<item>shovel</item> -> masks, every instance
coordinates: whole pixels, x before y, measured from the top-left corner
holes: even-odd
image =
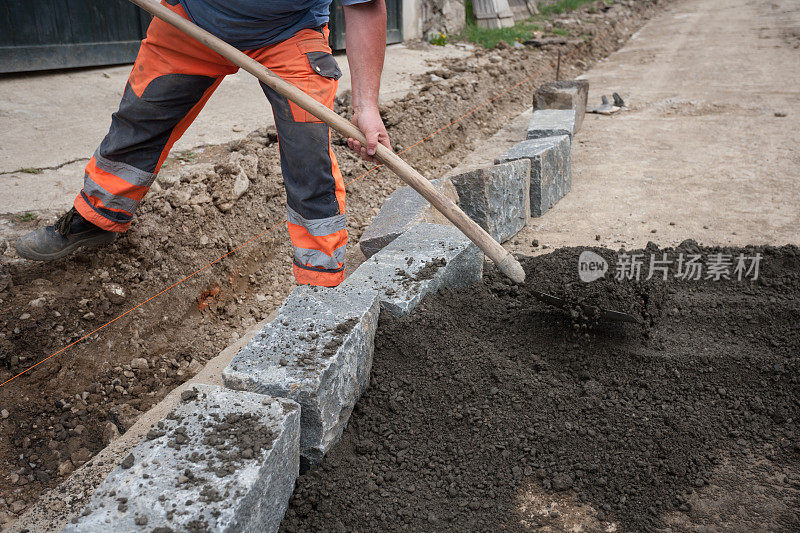
[[[565,300],[546,293],[535,290],[530,290],[534,297],[543,302],[560,309],[571,312],[577,307],[581,308],[584,316],[595,318],[602,320],[633,323],[640,324],[640,320],[633,316],[627,313],[605,309],[585,304],[571,304]]]
[[[264,66],[232,46],[154,0],[130,0],[131,2],[165,22],[170,24],[257,78],[266,85],[328,125],[344,137],[356,139],[366,146],[365,136],[355,125],[275,74]],[[374,157],[391,170],[422,196],[482,250],[497,266],[500,271],[516,283],[523,284],[525,280],[525,273],[519,262],[484,230],[449,199],[436,189],[428,180],[391,150],[378,143]],[[547,295],[534,295],[548,303],[559,301],[568,308],[566,301]]]

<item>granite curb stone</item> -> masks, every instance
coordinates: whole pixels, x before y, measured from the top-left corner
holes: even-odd
[[[530,172],[530,199],[531,215],[535,217],[541,216],[570,191],[572,182],[571,149],[571,141],[567,135],[527,140],[519,143],[495,160],[497,164],[522,159],[529,159],[531,163]]]
[[[421,222],[427,222],[439,224],[449,224],[446,218],[434,208],[417,192],[408,185],[395,191],[385,200],[378,213],[363,234],[359,242],[360,247],[365,257],[369,258],[409,229],[414,225]],[[454,202],[459,199],[449,178],[440,178],[430,181],[433,185]]]
[[[580,130],[585,114],[588,99],[589,81],[585,79],[575,79],[550,82],[543,85],[534,92],[533,110],[552,109],[575,110],[575,117],[574,134]]]
[[[568,135],[571,141],[575,131],[576,115],[575,110],[546,109],[533,111],[527,130],[526,139],[534,139],[555,136]]]
[[[342,286],[349,287],[367,287],[379,294],[382,310],[397,316],[408,315],[426,295],[444,288],[462,288],[479,282],[483,272],[483,252],[454,226],[425,223],[421,223],[414,226],[364,263],[346,279]]]
[[[517,160],[471,171],[450,178],[459,196],[458,204],[467,215],[475,221],[498,242],[505,242],[526,226],[530,210],[530,160],[523,158]]]
[[[291,293],[279,310],[276,318],[268,324],[237,354],[223,371],[223,380],[227,387],[296,400],[301,406],[301,422],[300,453],[309,463],[317,463],[338,440],[358,399],[367,387],[371,366],[380,305],[377,294],[367,286],[344,285],[334,288],[299,286]]]
[[[198,385],[182,393],[182,402],[150,431],[147,436],[106,478],[92,496],[82,514],[63,530],[68,533],[108,531],[135,532],[203,530],[224,532],[243,531],[258,532],[277,531],[289,502],[299,470],[300,409],[296,402],[208,385]]]

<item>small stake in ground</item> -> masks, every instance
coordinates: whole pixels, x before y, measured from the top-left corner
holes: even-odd
[[[556,76],[556,81],[560,81],[560,71],[561,55],[561,51],[559,48],[557,57]]]

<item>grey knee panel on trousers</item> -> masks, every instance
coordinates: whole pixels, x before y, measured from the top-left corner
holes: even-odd
[[[272,105],[279,140],[281,165],[287,196],[287,205],[306,219],[320,219],[340,215],[339,205],[335,193],[335,180],[332,170],[333,165],[330,155],[330,130],[326,124],[314,122],[295,122],[287,99],[262,83],[262,89]]]
[[[126,87],[118,111],[113,114],[110,130],[102,142],[98,150],[101,156],[116,162],[124,163],[146,172],[153,173],[164,149],[174,129],[203,97],[204,93],[217,81],[214,77],[182,74],[169,74],[152,79],[139,98],[128,83]]]

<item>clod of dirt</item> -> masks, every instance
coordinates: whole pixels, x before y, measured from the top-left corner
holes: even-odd
[[[763,255],[759,280],[664,280],[577,283],[577,257],[583,249],[565,249],[522,261],[528,274],[526,287],[514,286],[490,266],[481,284],[465,290],[443,292],[426,298],[409,317],[380,316],[370,387],[359,402],[341,440],[320,466],[299,478],[282,530],[526,531],[544,527],[556,530],[648,531],[679,523],[744,530],[798,530],[799,524],[800,449],[797,440],[800,411],[800,252],[795,246],[710,250],[688,240],[677,249],[682,252]],[[530,287],[640,314],[649,323],[642,325],[598,322],[584,329],[580,320],[528,297]],[[752,486],[735,483],[742,477],[759,481]],[[765,509],[770,513],[741,513],[741,509]],[[646,252],[677,252],[650,248]]]
[[[432,279],[438,270],[446,265],[447,263],[446,259],[442,258],[438,258],[424,264],[411,279],[418,281]]]
[[[120,466],[124,469],[128,469],[132,467],[135,461],[135,458],[133,454],[128,454],[123,460],[120,464]]]
[[[115,283],[108,283],[103,285],[106,297],[114,304],[120,304],[124,303],[127,297],[127,293],[123,286],[119,284]]]
[[[250,412],[244,414],[228,414],[222,417],[212,415],[211,420],[205,425],[203,444],[213,448],[214,452],[205,457],[206,469],[212,471],[220,478],[234,473],[243,460],[247,460],[261,455],[262,450],[268,449],[275,440],[275,434]],[[212,487],[206,487],[207,498],[213,496]]]
[[[324,347],[322,353],[323,357],[332,357],[343,343],[346,336],[351,332],[358,322],[358,319],[354,318],[350,318],[335,327],[333,331],[333,337]]]
[[[180,395],[181,401],[185,401],[184,402],[196,399],[198,395],[198,391],[196,387],[182,391]]]
[[[413,282],[417,282],[432,279],[441,267],[446,266],[447,262],[445,258],[438,258],[426,262],[413,274],[408,273],[405,269],[397,269],[397,274],[400,278],[403,286],[406,287],[410,286]]]

